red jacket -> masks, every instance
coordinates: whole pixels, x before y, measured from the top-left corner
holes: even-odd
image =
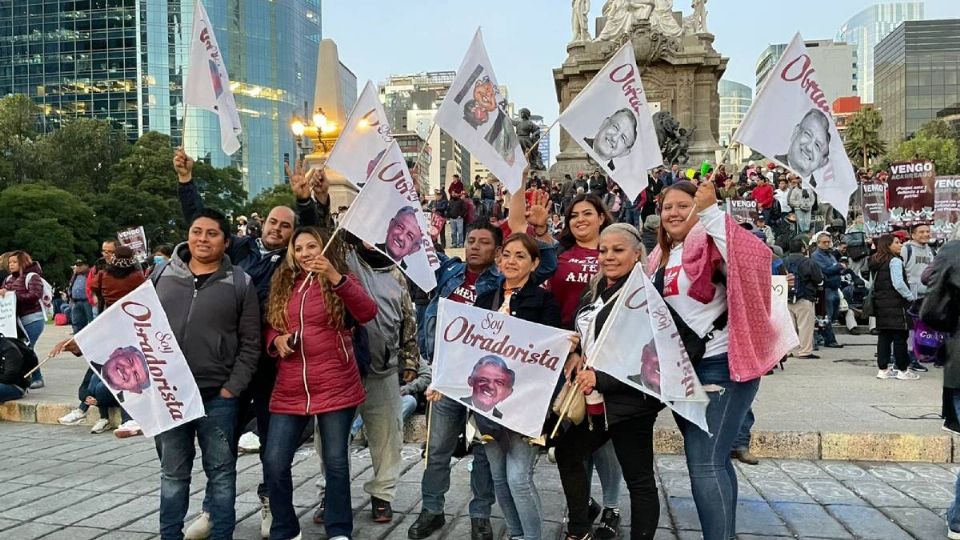
[[[760,210],[773,207],[774,195],[774,191],[772,185],[766,182],[765,184],[755,187],[752,192],[753,198],[758,204]]]
[[[101,311],[106,309],[141,285],[146,279],[143,273],[140,270],[136,269],[129,274],[122,278],[115,277],[106,270],[95,273],[91,281],[88,278],[88,287],[95,296],[103,299],[103,305],[98,306]]]
[[[295,281],[293,292],[287,306],[289,333],[299,332],[299,343],[290,356],[280,359],[273,340],[284,332],[271,326],[266,329],[267,353],[277,359],[278,371],[269,409],[271,413],[298,415],[313,415],[357,406],[365,400],[365,394],[354,354],[352,332],[342,325],[335,327],[330,325],[321,286],[318,280],[314,280],[301,292],[304,276],[300,275]],[[364,324],[374,319],[377,312],[376,305],[356,278],[351,275],[333,291],[342,299],[345,308],[358,324]]]

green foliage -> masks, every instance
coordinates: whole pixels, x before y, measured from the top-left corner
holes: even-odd
[[[108,121],[80,118],[69,121],[61,128],[43,137],[38,144],[38,156],[43,166],[42,179],[51,184],[75,193],[98,193],[106,189],[110,181],[110,167],[122,159],[130,151],[130,146],[123,131],[114,128]]]
[[[235,168],[218,169],[203,162],[197,162],[194,166],[193,176],[206,206],[217,209],[227,215],[237,215],[247,204],[247,193],[243,186],[241,173]],[[289,188],[285,191],[289,193]]]
[[[960,164],[958,164],[958,143],[950,134],[951,130],[943,121],[935,121],[925,125],[910,139],[900,142],[889,155],[892,161],[900,161],[916,159],[927,159],[934,163],[938,175],[950,175],[960,173]]]
[[[882,117],[876,108],[865,108],[855,114],[851,119],[844,133],[844,146],[847,153],[856,166],[865,168],[869,166],[870,159],[886,154],[886,144],[880,137],[879,132],[882,122]]]
[[[97,221],[91,208],[78,197],[64,190],[44,185],[29,184],[8,187],[0,193],[0,208],[5,209],[0,218],[0,251],[4,252],[19,249],[26,250],[36,260],[42,263],[48,282],[63,284],[69,279],[70,267],[77,256],[92,258],[97,249]]]
[[[279,184],[258,194],[245,209],[245,214],[248,218],[251,213],[257,212],[261,218],[265,218],[273,207],[278,206],[287,206],[291,208],[295,208],[296,200],[290,189],[289,185],[285,184]]]
[[[38,164],[37,127],[40,110],[27,96],[18,94],[0,99],[0,187],[28,181],[36,171]]]

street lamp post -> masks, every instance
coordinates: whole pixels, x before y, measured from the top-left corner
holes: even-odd
[[[304,160],[308,168],[323,167],[330,152],[340,133],[340,126],[335,122],[330,120],[322,108],[318,107],[310,117],[305,119],[296,116],[291,120],[290,128],[295,138],[300,154],[300,159]],[[341,206],[349,205],[356,193],[356,188],[345,178],[328,168],[325,172],[330,186],[331,208],[335,209]],[[310,152],[304,155],[309,146]]]

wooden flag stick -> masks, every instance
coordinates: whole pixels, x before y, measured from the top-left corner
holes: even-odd
[[[561,405],[560,415],[550,437],[551,439],[555,438],[560,427],[563,421],[564,420],[575,395],[580,391],[580,383],[576,382],[571,388]]]
[[[44,359],[39,362],[37,366],[27,372],[24,376],[25,379],[27,379],[44,364],[49,360],[53,358],[58,355],[51,354],[54,352],[52,350],[50,355],[49,353]],[[71,337],[64,345],[61,349],[61,351],[68,345],[75,341]]]

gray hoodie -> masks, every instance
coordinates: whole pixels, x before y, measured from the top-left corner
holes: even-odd
[[[912,240],[904,244],[901,253],[907,275],[907,282],[915,296],[919,298],[925,295],[927,291],[927,287],[922,282],[921,277],[924,271],[927,267],[933,261],[935,254],[934,250],[927,244],[920,244]]]
[[[197,289],[196,280],[188,265],[190,254],[187,243],[183,243],[177,246],[171,259],[155,282],[158,295],[171,327],[204,399],[213,398],[223,387],[236,397],[247,388],[257,368],[261,345],[260,314],[256,288],[244,272],[243,279],[248,286],[241,300],[235,288],[233,272],[243,272],[242,268],[232,265],[226,255],[222,258],[220,268]]]

